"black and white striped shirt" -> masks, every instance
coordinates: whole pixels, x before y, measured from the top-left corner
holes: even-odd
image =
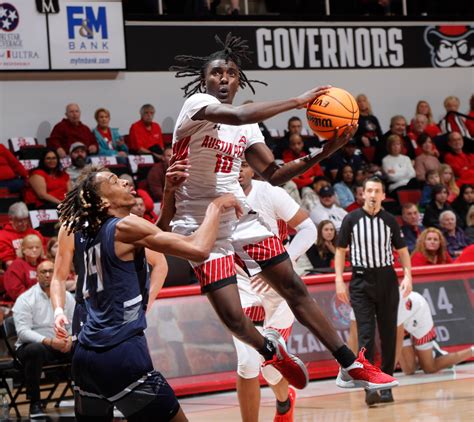
[[[393,215],[384,210],[380,210],[375,216],[370,215],[362,207],[349,213],[344,219],[337,237],[337,247],[346,248],[350,243],[350,259],[352,267],[375,268],[379,268],[393,265],[394,261],[392,244],[395,249],[400,249],[406,246],[402,231]]]

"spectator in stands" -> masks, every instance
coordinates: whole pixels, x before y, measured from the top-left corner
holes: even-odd
[[[454,174],[453,170],[449,164],[441,164],[439,168],[440,183],[444,185],[448,191],[448,202],[451,203],[454,201],[459,194],[459,188],[456,183]]]
[[[422,114],[417,114],[412,122],[414,124],[409,128],[411,129],[407,132],[407,136],[411,139],[413,147],[415,148],[415,155],[418,156],[421,152],[418,146],[418,139],[420,135],[424,133],[428,123],[427,117]],[[439,154],[436,149],[436,153],[439,157]]]
[[[297,159],[306,156],[307,154],[304,150],[304,141],[301,135],[295,133],[289,136],[289,146],[287,150],[283,151],[282,157],[285,163],[296,160]],[[312,184],[314,177],[324,175],[319,164],[315,165],[302,174],[292,179],[292,180],[297,186],[300,191],[303,188]]]
[[[326,160],[326,165],[325,169],[328,176],[332,178],[332,180],[336,180],[337,175],[339,170],[346,165],[350,165],[354,172],[360,169],[366,165],[364,157],[356,147],[356,142],[353,138],[347,143],[345,144],[341,150],[336,152],[333,156]]]
[[[71,336],[64,338],[57,338],[54,331],[54,317],[50,299],[50,285],[53,274],[54,263],[47,259],[38,265],[38,283],[30,289],[19,296],[13,308],[13,317],[18,337],[16,342],[17,356],[23,365],[27,396],[30,400],[30,406],[29,415],[32,419],[46,416],[40,395],[40,382],[43,365],[59,362],[68,362],[72,359],[70,353],[72,342]],[[70,322],[72,319],[75,303],[73,296],[67,291],[64,310]]]
[[[99,149],[98,154],[104,156],[108,156],[127,157],[128,153],[128,148],[124,141],[123,137],[119,133],[118,128],[110,128],[110,111],[104,108],[100,108],[95,111],[94,115],[97,125],[93,132],[94,135],[98,144]]]
[[[403,223],[401,226],[401,230],[405,238],[406,243],[410,254],[415,248],[418,237],[423,232],[424,228],[420,223],[420,214],[416,205],[412,203],[406,203],[402,205],[402,219]]]
[[[434,153],[433,149],[434,145],[430,136],[425,133],[421,133],[417,140],[420,151],[415,160],[415,167],[416,177],[419,182],[424,182],[426,178],[426,172],[430,170],[438,171],[439,169],[440,163],[437,157]]]
[[[444,101],[444,106],[446,111],[446,115],[439,123],[440,130],[443,134],[447,133],[456,132],[460,133],[464,137],[470,137],[470,134],[466,126],[464,118],[459,114],[460,102],[459,98],[455,96],[448,96]]]
[[[371,105],[366,95],[364,94],[360,94],[355,98],[359,108],[359,113],[358,128],[354,138],[358,147],[364,151],[364,148],[375,146],[380,140],[381,142],[383,136],[380,124],[377,118],[373,114]]]
[[[439,224],[447,243],[448,252],[453,259],[460,255],[463,249],[469,245],[469,242],[465,235],[464,231],[459,227],[457,225],[457,218],[455,213],[450,210],[446,210],[441,213],[439,217]]]
[[[28,209],[24,202],[16,202],[10,206],[8,211],[9,223],[6,224],[0,232],[0,259],[5,265],[7,267],[16,259],[19,253],[21,253],[21,245],[24,238],[28,235],[37,235],[43,242],[43,238],[41,234],[30,226],[30,221]]]
[[[31,209],[41,209],[56,208],[59,203],[64,199],[65,195],[71,188],[70,176],[62,168],[58,153],[55,150],[47,149],[39,160],[38,167],[30,171],[29,187],[25,193],[25,201]]]
[[[471,138],[474,139],[474,93],[470,98],[470,109],[468,113],[468,118],[467,118],[465,123]]]
[[[81,122],[81,111],[78,104],[73,103],[66,105],[66,117],[60,122],[55,125],[47,141],[47,146],[55,150],[60,158],[64,158],[67,154],[71,145],[76,142],[81,142],[85,144],[90,154],[96,154],[98,151],[98,146],[96,140],[89,127],[85,125]]]
[[[339,207],[336,203],[336,197],[335,192],[332,186],[326,186],[321,188],[319,192],[320,204],[315,206],[310,213],[310,217],[313,222],[318,226],[321,221],[325,220],[329,220],[333,223],[336,228],[336,231],[339,231],[342,221],[347,213],[343,208]]]
[[[36,270],[44,255],[42,240],[39,236],[32,234],[24,237],[20,250],[19,257],[11,263],[4,275],[4,285],[7,297],[14,302],[20,294],[27,290],[37,282],[37,275]]]
[[[474,154],[463,152],[464,142],[463,138],[459,132],[451,132],[448,137],[448,145],[451,151],[446,153],[444,159],[445,163],[450,165],[459,184],[465,183],[474,184]]]
[[[362,207],[364,203],[364,193],[363,184],[354,184],[352,188],[355,201],[346,207],[346,211],[349,212]]]
[[[474,185],[470,184],[463,184],[460,189],[460,192],[457,198],[453,201],[451,205],[459,218],[458,222],[460,227],[464,229],[467,227],[466,222],[467,214],[470,208],[470,207],[474,205]]]
[[[335,255],[336,247],[336,229],[332,221],[324,220],[318,224],[317,242],[305,253],[314,268],[330,268]]]
[[[416,109],[415,116],[419,114],[426,116],[427,120],[427,125],[424,129],[424,132],[428,134],[432,138],[439,135],[441,133],[440,129],[434,121],[432,111],[430,106],[428,102],[424,100],[420,100],[417,104]],[[409,132],[415,132],[414,125],[414,119],[410,122]]]
[[[54,262],[57,253],[58,247],[59,245],[57,236],[52,236],[48,241],[46,247],[46,259],[50,260]]]
[[[134,180],[132,176],[126,173],[124,173],[118,178],[123,179],[128,181],[131,186],[135,186],[136,196],[142,198],[144,207],[145,208],[144,215],[140,215],[144,218],[153,223],[157,221],[158,217],[154,211],[154,204],[153,200],[146,190],[139,188],[137,188]]]
[[[315,206],[320,204],[319,192],[322,187],[327,186],[331,186],[331,182],[327,177],[323,176],[318,176],[314,178],[311,187],[307,187],[302,189],[302,195],[301,204],[304,209],[310,213]]]
[[[433,170],[427,170],[425,178],[425,183],[423,187],[422,194],[421,198],[419,202],[419,206],[424,209],[431,201],[433,186],[440,184],[440,180],[439,171]]]
[[[422,222],[424,227],[439,227],[439,217],[442,212],[447,210],[453,211],[452,207],[447,203],[448,193],[447,189],[444,185],[441,184],[433,186],[431,199],[430,203],[426,206]]]
[[[439,264],[448,264],[453,262],[447,250],[446,240],[441,232],[436,228],[430,227],[423,231],[420,235],[416,243],[416,247],[411,256],[411,260],[412,266],[436,265]]]
[[[287,130],[284,135],[276,144],[274,151],[275,158],[279,159],[283,159],[283,152],[289,148],[289,140],[291,136],[296,134],[302,136],[303,126],[301,119],[299,117],[293,116],[288,121]],[[319,138],[313,136],[311,137],[306,137],[304,140],[304,150],[306,153],[310,153],[312,148],[320,146]]]
[[[161,161],[164,147],[164,142],[161,128],[159,124],[153,121],[155,113],[155,109],[153,105],[149,104],[144,104],[140,110],[140,120],[132,124],[129,131],[129,149],[136,154],[152,154],[156,161]]]
[[[164,148],[163,157],[163,161],[153,164],[147,175],[147,179],[146,179],[148,191],[154,202],[161,202],[163,195],[163,187],[164,189],[166,171],[173,153],[172,146],[168,146]]]
[[[334,186],[334,190],[336,194],[339,204],[343,208],[345,208],[354,202],[354,197],[352,189],[354,181],[354,173],[352,167],[349,165],[344,165],[339,171],[336,179],[338,182]]]
[[[387,139],[387,147],[388,155],[385,156],[382,161],[382,168],[387,177],[388,183],[388,190],[391,194],[393,196],[398,189],[403,188],[403,189],[418,188],[418,184],[415,177],[416,175],[415,170],[409,157],[402,154],[402,141],[399,135],[390,135]]]
[[[363,184],[368,177],[367,167],[368,166],[364,165],[360,167],[361,168],[355,170],[354,173],[354,180],[356,184],[363,185]]]
[[[474,244],[474,205],[471,205],[467,213],[466,218],[466,225],[465,234],[470,244]]]
[[[381,165],[383,158],[388,154],[387,147],[387,142],[388,138],[392,135],[397,135],[401,138],[402,142],[402,148],[401,153],[409,157],[414,160],[415,158],[415,149],[412,144],[411,140],[406,134],[406,121],[404,117],[400,115],[396,115],[391,118],[390,130],[384,134],[382,140],[376,144],[376,148],[374,160],[374,164]]]
[[[25,182],[28,177],[28,172],[18,160],[4,145],[0,143],[0,188],[6,188],[11,193],[16,193],[21,191],[25,184]]]
[[[69,150],[70,160],[71,158],[71,164],[66,170],[67,174],[69,175],[71,184],[74,185],[79,177],[81,173],[87,164],[90,164],[90,160],[88,157],[87,148],[83,143],[79,142],[74,142],[71,146]]]

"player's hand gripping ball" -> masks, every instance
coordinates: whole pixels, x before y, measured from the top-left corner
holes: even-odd
[[[352,95],[343,89],[332,87],[327,93],[316,98],[313,102],[308,104],[307,109],[307,117],[308,123],[313,132],[321,138],[331,140],[335,138],[335,131],[338,127],[338,136],[341,136],[347,126],[358,123],[359,113],[359,109],[356,101]]]

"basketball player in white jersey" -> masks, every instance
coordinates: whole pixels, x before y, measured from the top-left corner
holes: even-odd
[[[176,193],[176,213],[172,224],[173,232],[191,235],[202,220],[206,205],[222,193],[232,193],[243,203],[244,215],[238,220],[230,213],[221,217],[219,235],[209,259],[202,262],[191,262],[201,286],[221,320],[239,340],[252,346],[265,358],[264,365],[273,364],[294,387],[302,388],[309,382],[305,365],[296,357],[289,354],[281,335],[273,330],[266,330],[264,337],[242,313],[237,286],[234,256],[237,255],[251,277],[261,272],[264,278],[287,302],[298,320],[319,338],[340,364],[345,377],[338,377],[337,384],[345,388],[362,387],[371,389],[388,388],[399,384],[393,377],[376,371],[360,352],[358,358],[344,343],[317,304],[310,296],[303,282],[294,271],[291,262],[281,242],[248,206],[238,180],[241,161],[243,157],[258,174],[274,185],[280,185],[307,170],[342,147],[356,130],[355,126],[347,127],[343,134],[325,145],[322,150],[278,167],[256,123],[286,111],[303,107],[327,91],[328,86],[314,88],[296,97],[285,100],[246,104],[238,107],[231,106],[239,87],[253,86],[241,68],[242,60],[248,58],[249,50],[246,41],[228,34],[225,42],[215,37],[222,49],[206,57],[180,56],[175,57],[183,65],[174,67],[177,77],[195,77],[184,88],[186,100],[177,119],[173,137],[173,151],[177,160],[189,159],[189,176]]]
[[[279,187],[275,187],[266,182],[253,180],[254,172],[246,161],[242,161],[239,180],[249,206],[258,213],[263,222],[283,241],[288,237],[288,226],[297,232],[287,249],[290,259],[294,262],[316,242],[317,231],[307,212],[298,205],[285,190]],[[296,394],[294,388],[289,388],[287,380],[271,366],[261,367],[262,360],[257,351],[248,345],[233,337],[237,352],[238,366],[237,390],[241,412],[243,422],[258,422],[260,395],[259,373],[262,372],[263,376],[274,392],[277,402],[277,407],[274,422],[292,422]],[[261,331],[268,328],[278,330],[286,342],[289,337],[294,320],[294,316],[285,300],[274,290],[264,283],[264,287],[258,285],[260,280],[258,275],[250,279],[246,273],[238,266],[237,273],[237,281],[241,302],[245,313]]]

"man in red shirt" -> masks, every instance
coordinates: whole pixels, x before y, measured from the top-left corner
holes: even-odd
[[[17,252],[21,247],[22,241],[24,237],[31,234],[35,234],[41,239],[44,245],[44,239],[40,233],[30,227],[29,213],[26,204],[22,202],[16,202],[9,207],[8,213],[10,222],[6,224],[0,232],[0,259],[5,265],[7,268],[17,257]]]
[[[457,180],[457,184],[460,186],[463,184],[474,184],[474,154],[465,153],[463,152],[464,140],[460,133],[456,132],[449,133],[448,144],[451,150],[452,151],[445,154],[445,163],[450,165],[452,168]]]
[[[131,125],[129,132],[129,149],[137,154],[152,154],[157,160],[161,160],[163,156],[164,143],[161,128],[159,124],[153,121],[155,110],[154,106],[150,104],[146,104],[141,107],[140,112],[141,119]]]
[[[72,103],[66,106],[65,118],[54,126],[50,136],[47,140],[47,146],[55,149],[61,158],[65,157],[71,145],[76,142],[80,142],[86,145],[89,153],[95,155],[98,151],[98,145],[95,137],[88,126],[84,125],[80,120],[81,116],[81,111],[78,104]]]

